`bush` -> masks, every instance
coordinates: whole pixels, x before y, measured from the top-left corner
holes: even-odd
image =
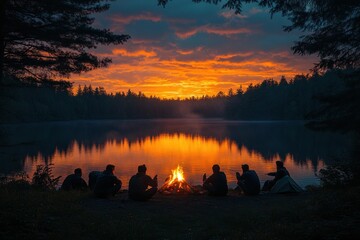
[[[330,165],[332,166],[328,166],[324,169],[319,170],[319,176],[323,187],[336,187],[348,185],[353,179],[353,174],[349,166],[345,165]]]
[[[0,176],[0,188],[5,189],[28,189],[30,188],[30,184],[28,174],[27,176],[26,172],[18,172],[20,173],[15,173],[8,175],[4,176]]]
[[[40,188],[44,190],[56,190],[56,188],[58,184],[61,177],[62,176],[54,177],[52,173],[53,165],[54,164],[51,164],[47,165],[38,165],[36,166],[36,170],[33,176],[32,181],[32,185],[36,187]]]

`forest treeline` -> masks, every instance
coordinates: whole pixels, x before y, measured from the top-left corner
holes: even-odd
[[[251,85],[244,91],[241,86],[236,90],[231,89],[226,93],[221,92],[213,96],[193,97],[185,99],[162,99],[153,96],[149,97],[140,92],[136,93],[129,90],[127,92],[107,93],[103,87],[78,86],[74,94],[72,83],[64,81],[27,82],[11,80],[11,85],[2,87],[0,106],[1,112],[1,122],[27,122],[86,119],[139,119],[162,118],[191,118],[195,117],[210,118],[219,118],[245,120],[303,120],[307,117],[312,118],[311,112],[317,112],[325,105],[319,101],[324,96],[335,96],[349,88],[346,78],[342,77],[343,71],[332,70],[322,75],[316,74],[310,76],[297,75],[290,79],[283,77],[279,80],[267,79],[258,84]]]

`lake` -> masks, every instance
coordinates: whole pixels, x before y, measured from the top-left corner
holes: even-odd
[[[230,188],[234,188],[236,184],[235,171],[241,171],[241,164],[249,164],[250,168],[256,170],[262,183],[266,180],[272,178],[265,174],[275,170],[275,160],[282,160],[294,180],[302,187],[319,184],[318,171],[329,163],[347,157],[352,144],[349,136],[337,133],[311,131],[303,126],[303,122],[226,121],[221,120],[183,119],[172,119],[174,120],[80,121],[0,125],[0,174],[24,171],[31,177],[39,164],[54,164],[53,172],[55,176],[62,176],[61,181],[76,168],[82,168],[84,180],[88,181],[88,172],[95,170],[103,171],[108,163],[116,166],[115,173],[123,182],[123,187],[127,188],[130,177],[136,173],[138,164],[146,164],[148,169],[147,173],[152,176],[158,174],[159,186],[163,184],[165,180],[178,165],[183,167],[186,181],[193,185],[201,184],[203,173],[211,174],[211,168],[213,164],[220,164],[221,170],[226,173]]]

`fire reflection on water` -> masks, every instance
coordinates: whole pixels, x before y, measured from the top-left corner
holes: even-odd
[[[211,168],[213,164],[220,164],[221,170],[226,173],[229,185],[232,189],[236,184],[235,172],[241,170],[241,164],[248,163],[252,169],[256,170],[262,182],[270,178],[265,174],[275,170],[275,166],[274,161],[280,159],[278,154],[266,158],[257,152],[248,150],[244,145],[239,146],[233,141],[226,139],[220,141],[214,138],[206,138],[198,135],[174,134],[161,134],[155,137],[147,137],[137,141],[130,141],[126,137],[122,140],[109,139],[102,146],[92,145],[91,147],[82,145],[75,141],[70,145],[66,152],[56,150],[54,154],[49,159],[45,159],[39,154],[34,157],[26,156],[24,169],[31,177],[37,164],[44,164],[45,160],[49,163],[54,163],[54,168],[53,172],[55,176],[63,176],[61,181],[76,168],[80,167],[83,171],[83,178],[88,181],[87,176],[90,171],[97,170],[103,170],[107,164],[112,164],[116,166],[115,173],[123,182],[123,187],[127,188],[130,177],[136,173],[138,164],[146,164],[148,169],[147,173],[151,176],[158,175],[159,185],[163,184],[171,171],[181,164],[186,175],[186,181],[192,185],[197,185],[202,183],[202,177],[203,173],[211,174]],[[300,164],[295,162],[292,155],[288,154],[282,158],[292,177],[303,187],[309,184],[318,184],[318,180],[314,173],[314,168],[310,160]],[[317,164],[318,169],[323,168],[324,164],[320,159]]]

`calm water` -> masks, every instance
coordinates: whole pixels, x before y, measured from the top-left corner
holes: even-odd
[[[148,175],[158,174],[160,186],[177,165],[183,166],[186,180],[193,185],[201,184],[203,173],[211,174],[212,165],[218,163],[227,175],[230,187],[236,187],[235,171],[241,171],[241,164],[247,163],[251,168],[256,170],[262,183],[269,178],[266,173],[275,170],[275,161],[280,159],[284,162],[292,177],[303,187],[310,184],[319,184],[319,180],[316,176],[319,170],[336,159],[345,157],[349,151],[351,144],[349,136],[339,134],[314,132],[304,128],[302,122],[245,122],[214,120],[147,120],[125,121],[86,121],[9,125],[0,125],[0,174],[8,174],[12,172],[26,171],[31,177],[37,164],[54,163],[54,176],[64,176],[72,173],[75,168],[79,167],[83,169],[83,175],[86,180],[89,172],[95,170],[103,170],[107,164],[114,164],[116,168],[115,173],[123,182],[126,189],[129,179],[137,170],[137,166],[145,163],[148,168]]]

